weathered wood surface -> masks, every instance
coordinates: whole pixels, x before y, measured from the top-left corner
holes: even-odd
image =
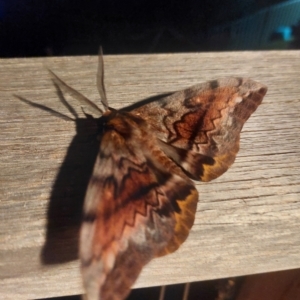
[[[112,107],[119,108],[148,97],[184,88],[197,83],[226,76],[247,76],[266,84],[270,88],[263,103],[245,125],[241,140],[241,149],[233,167],[219,179],[209,183],[199,183],[200,199],[195,224],[187,241],[176,253],[153,261],[144,269],[135,287],[139,287],[202,280],[295,268],[300,268],[300,51],[273,52],[253,52],[116,56],[105,56],[106,86],[109,102]],[[92,100],[98,99],[95,81],[97,56],[85,57],[17,59],[0,60],[0,223],[0,299],[29,299],[82,293],[82,289],[77,254],[77,236],[80,217],[80,206],[89,172],[96,149],[92,139],[82,132],[76,135],[75,124],[58,118],[47,112],[21,102],[14,94],[72,116],[61,103],[45,67],[49,67],[68,83]],[[75,101],[71,103],[82,116],[80,105]],[[81,128],[81,121],[77,121],[77,126]]]

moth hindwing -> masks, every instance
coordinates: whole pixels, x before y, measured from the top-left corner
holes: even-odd
[[[80,237],[80,256],[83,279],[87,300],[120,300],[125,299],[143,267],[153,258],[173,252],[185,241],[193,224],[198,200],[198,193],[192,180],[210,181],[224,173],[234,161],[239,148],[240,133],[244,124],[261,102],[267,91],[267,86],[246,78],[227,78],[196,85],[162,98],[137,107],[129,111],[112,109],[108,106],[104,85],[103,58],[100,54],[97,81],[98,89],[105,112],[92,102],[60,80],[56,75],[52,74],[54,81],[100,117],[95,119],[99,127],[99,150],[84,201],[83,218]]]

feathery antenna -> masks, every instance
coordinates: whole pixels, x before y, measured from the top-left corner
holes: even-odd
[[[98,63],[97,82],[97,86],[99,94],[101,99],[101,103],[102,103],[105,109],[105,110],[109,110],[108,102],[107,100],[105,88],[104,83],[104,64],[102,47],[100,46],[99,52]]]

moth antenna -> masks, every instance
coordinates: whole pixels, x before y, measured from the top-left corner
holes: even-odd
[[[88,106],[91,111],[96,114],[97,114],[98,117],[102,115],[103,113],[103,111],[95,104],[79,92],[74,89],[68,85],[63,81],[54,73],[49,69],[48,70],[52,78],[61,88],[67,92],[73,97],[81,103],[82,105],[87,106]]]
[[[29,105],[40,109],[46,111],[55,116],[67,121],[76,121],[72,118],[68,117],[68,116],[58,112],[46,106],[33,102],[15,94],[13,96],[20,100],[21,101]]]
[[[101,99],[101,103],[102,103],[105,109],[105,110],[109,110],[108,102],[107,100],[104,82],[104,64],[102,47],[100,45],[98,60],[97,82],[97,88]]]

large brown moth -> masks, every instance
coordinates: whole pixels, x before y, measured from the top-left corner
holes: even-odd
[[[120,300],[125,299],[143,267],[152,259],[175,251],[186,239],[193,224],[198,200],[198,193],[192,180],[210,181],[224,173],[234,161],[239,148],[239,136],[245,122],[260,104],[267,91],[267,86],[246,78],[227,78],[199,84],[154,101],[138,106],[130,111],[113,109],[108,106],[104,85],[104,74],[103,57],[101,53],[99,60],[97,86],[104,108],[104,112],[88,99],[67,85],[52,73],[53,79],[62,89],[71,94],[96,114],[98,118],[94,119],[98,126],[99,140],[99,151],[85,197],[83,216],[80,238],[80,256],[83,281],[87,299],[92,300]]]

